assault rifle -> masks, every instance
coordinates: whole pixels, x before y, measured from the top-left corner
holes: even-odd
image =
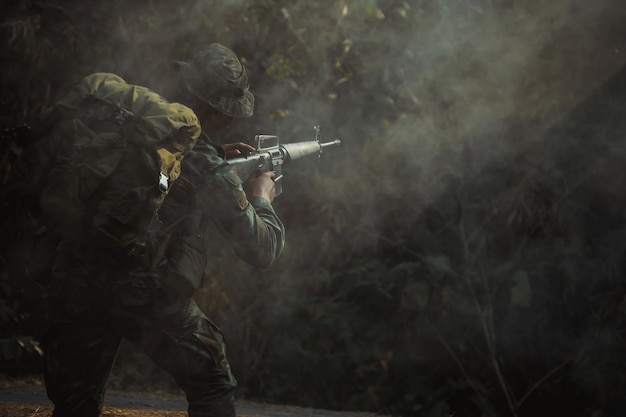
[[[245,182],[251,177],[258,175],[263,172],[274,171],[276,175],[274,179],[275,185],[276,197],[282,193],[282,164],[307,156],[314,155],[320,156],[325,148],[331,146],[338,145],[342,142],[338,139],[325,143],[321,143],[320,126],[314,126],[316,133],[315,140],[292,143],[280,144],[277,136],[269,135],[256,135],[255,140],[256,150],[247,155],[227,160],[228,164],[234,166],[240,178]]]

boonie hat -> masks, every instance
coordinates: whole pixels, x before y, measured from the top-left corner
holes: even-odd
[[[190,62],[177,61],[181,73],[182,79],[189,90],[196,96],[227,115],[236,118],[244,118],[252,116],[255,100],[254,96],[249,90],[250,85],[246,69],[232,50],[219,43],[211,43],[208,48],[195,54]]]

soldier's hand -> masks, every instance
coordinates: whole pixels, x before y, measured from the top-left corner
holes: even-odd
[[[235,157],[255,151],[255,148],[252,146],[242,142],[233,143],[221,145],[221,146],[225,153],[225,158],[228,159],[235,158]]]
[[[272,203],[275,197],[275,182],[274,184],[275,172],[265,172],[255,178],[250,178],[244,185],[247,193],[249,194],[251,198],[261,197]]]

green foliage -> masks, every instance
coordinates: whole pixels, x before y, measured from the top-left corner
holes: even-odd
[[[31,371],[39,369],[43,351],[39,346],[39,342],[31,337],[27,336],[16,336],[12,337],[0,339],[0,364],[5,372],[20,370],[22,371],[27,370]]]
[[[624,206],[624,115],[623,35],[613,30],[624,20],[619,1],[605,0],[586,5],[584,13],[570,1],[541,2],[351,0],[316,2],[278,0],[244,1],[133,2],[117,1],[20,2],[8,7],[2,20],[2,90],[0,119],[6,128],[30,121],[69,85],[92,71],[115,71],[132,82],[149,86],[166,95],[172,83],[171,61],[185,59],[209,42],[219,41],[233,48],[248,66],[257,103],[254,118],[240,121],[220,141],[248,140],[258,133],[276,133],[285,141],[311,139],[313,125],[319,123],[326,138],[341,137],[343,148],[285,174],[285,194],[274,203],[288,229],[286,253],[271,271],[254,271],[239,262],[217,238],[203,289],[195,298],[223,329],[229,344],[229,356],[243,395],[254,398],[338,409],[359,409],[419,417],[450,415],[518,416],[541,415],[547,405],[568,396],[580,406],[569,415],[612,415],[626,387],[624,362]],[[14,283],[14,273],[2,275],[2,284],[11,289],[0,314],[8,320],[36,307],[23,302],[41,287]],[[33,219],[3,199],[3,252],[13,244],[4,231],[15,231]],[[3,146],[3,197],[19,186]],[[129,366],[116,375],[136,374]]]

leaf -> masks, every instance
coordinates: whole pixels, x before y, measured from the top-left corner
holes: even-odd
[[[425,282],[415,282],[410,284],[404,289],[401,300],[401,307],[410,310],[422,311],[428,304],[430,296],[430,285]]]
[[[511,305],[519,307],[529,307],[532,294],[532,292],[527,274],[523,271],[517,271],[514,276],[514,283],[511,289]]]
[[[384,19],[385,16],[383,12],[374,4],[367,4],[369,5],[365,5],[365,12],[370,16],[374,17],[378,19]]]
[[[436,256],[429,256],[425,258],[426,263],[434,270],[438,272],[450,273],[453,272],[451,265],[450,260],[446,255],[438,255]]]

